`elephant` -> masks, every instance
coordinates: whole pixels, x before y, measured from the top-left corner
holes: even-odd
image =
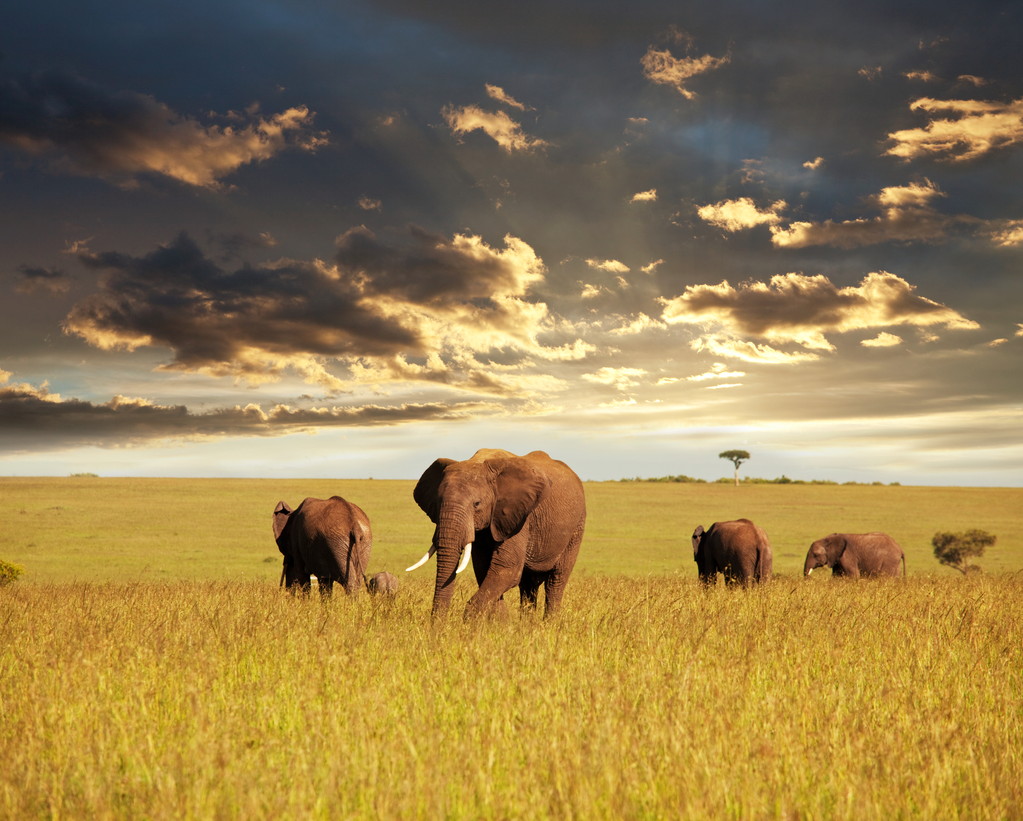
[[[322,597],[330,597],[334,581],[340,583],[349,596],[356,597],[364,583],[364,570],[368,565],[372,549],[372,534],[369,518],[362,509],[337,495],[327,499],[307,498],[294,510],[283,500],[274,509],[272,521],[274,537],[283,557],[281,585],[310,592],[310,575],[316,575]]]
[[[430,547],[422,558],[406,570],[413,571],[437,554],[437,569],[432,611],[434,619],[445,615],[449,607],[456,577],[471,560],[479,588],[466,604],[464,617],[499,614],[504,609],[503,594],[518,585],[521,610],[535,610],[540,584],[545,590],[545,618],[555,615],[560,608],[567,582],[579,554],[586,520],[586,506],[582,481],[566,464],[539,450],[520,456],[501,449],[481,449],[464,462],[440,457],[425,470],[413,491],[414,500],[436,526]]]
[[[765,532],[750,520],[743,518],[738,520],[715,522],[706,532],[702,526],[697,526],[692,536],[694,559],[698,566],[699,580],[707,586],[716,583],[717,573],[722,572],[727,586],[738,584],[745,586],[770,580],[772,575],[773,557],[770,542]]]
[[[372,595],[394,596],[397,592],[399,583],[397,577],[388,572],[379,572],[366,579],[366,585],[368,592]]]
[[[826,566],[831,568],[833,576],[843,576],[852,578],[886,576],[898,577],[900,561],[902,566],[902,575],[905,576],[905,555],[898,543],[887,534],[880,531],[862,534],[833,533],[812,543],[807,553],[804,565],[804,577],[808,577],[815,568]]]

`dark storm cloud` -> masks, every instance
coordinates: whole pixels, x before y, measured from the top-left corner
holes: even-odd
[[[388,241],[381,240],[369,229],[361,226],[348,231],[338,238],[335,258],[341,269],[364,276],[367,287],[375,293],[421,304],[460,302],[487,298],[496,293],[520,293],[523,286],[522,271],[515,261],[500,255],[473,253],[473,238],[458,236],[453,240],[426,231],[416,226],[409,227],[406,237],[390,237]]]
[[[206,124],[176,112],[150,96],[127,90],[112,91],[71,73],[50,71],[0,82],[0,142],[17,151],[52,159],[55,166],[78,174],[93,175],[130,185],[141,175],[160,175],[194,186],[213,187],[240,166],[268,159],[290,146],[313,150],[326,142],[325,134],[311,132],[312,113],[301,105],[267,117],[231,113],[224,118],[225,124]]]
[[[103,272],[98,291],[76,304],[65,319],[65,330],[104,350],[160,346],[173,350],[173,361],[165,368],[244,378],[255,383],[279,378],[286,367],[334,390],[346,385],[329,367],[334,362],[376,371],[374,379],[414,379],[480,385],[478,377],[459,372],[473,369],[473,354],[495,348],[516,348],[548,358],[563,358],[573,354],[543,348],[537,340],[547,316],[546,306],[520,298],[543,274],[543,264],[525,243],[507,236],[504,250],[493,249],[476,236],[440,237],[412,227],[406,240],[381,241],[365,228],[352,229],[339,238],[335,262],[282,260],[226,270],[213,260],[186,234],[144,256],[80,250],[75,255],[85,267]],[[456,371],[436,358],[428,368],[409,365],[404,356],[440,357],[450,355]]]
[[[477,402],[435,404],[427,403],[406,403],[389,406],[373,405],[336,406],[304,409],[279,405],[266,410],[257,405],[238,406],[201,413],[191,412],[184,405],[164,406],[137,399],[118,396],[105,403],[98,404],[78,399],[64,399],[45,388],[24,384],[4,384],[7,373],[0,370],[0,449],[12,452],[89,445],[108,447],[136,445],[155,440],[214,438],[234,436],[277,436],[323,428],[354,428],[397,425],[415,422],[464,419],[495,411],[494,406]]]
[[[208,258],[192,239],[183,233],[170,243],[140,258],[114,252],[80,252],[77,257],[85,266],[105,272],[99,291],[74,306],[65,323],[66,330],[101,348],[133,348],[143,345],[163,345],[175,351],[172,367],[189,370],[209,369],[239,375],[279,372],[293,355],[347,356],[391,354],[418,345],[415,335],[405,328],[373,312],[352,280],[314,263],[290,261],[225,270]]]
[[[18,267],[18,278],[14,288],[16,292],[25,294],[38,293],[47,293],[53,295],[57,295],[65,293],[70,289],[71,283],[70,277],[62,271],[50,268],[26,266]]]

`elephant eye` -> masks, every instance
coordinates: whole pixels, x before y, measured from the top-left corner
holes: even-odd
[[[481,504],[480,500],[475,500],[473,504],[474,509],[479,509]]]

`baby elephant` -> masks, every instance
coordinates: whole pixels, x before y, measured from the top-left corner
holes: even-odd
[[[715,584],[718,572],[723,574],[727,585],[740,584],[744,586],[770,580],[772,574],[773,560],[771,545],[765,532],[747,518],[732,521],[716,522],[706,531],[699,525],[695,530],[692,537],[694,557],[698,567],[700,581],[708,585]]]
[[[813,542],[807,554],[804,566],[804,576],[809,576],[816,567],[830,566],[833,575],[855,578],[877,576],[898,577],[900,561],[902,565],[902,575],[905,576],[905,559],[903,550],[891,536],[880,531],[863,534],[847,534],[835,533]]]
[[[371,555],[372,537],[369,519],[362,509],[337,495],[328,499],[306,498],[295,510],[282,501],[277,504],[272,516],[273,534],[283,558],[281,584],[308,592],[311,584],[311,575],[316,575],[322,596],[330,596],[334,582],[340,583],[349,596],[358,596]]]
[[[397,592],[398,588],[398,579],[392,574],[388,572],[379,572],[366,579],[366,585],[368,592],[372,595],[394,596]]]

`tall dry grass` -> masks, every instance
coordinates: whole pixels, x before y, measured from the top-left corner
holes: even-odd
[[[439,628],[428,623],[430,578],[411,579],[395,601],[294,599],[266,583],[17,584],[0,590],[0,814],[10,818],[732,818],[1019,818],[1023,811],[1023,580],[1017,574],[960,579],[919,577],[897,582],[803,583],[784,578],[756,590],[700,589],[689,575],[634,580],[580,576],[570,584],[563,617],[551,623],[513,613],[503,622],[465,625],[455,617]]]

